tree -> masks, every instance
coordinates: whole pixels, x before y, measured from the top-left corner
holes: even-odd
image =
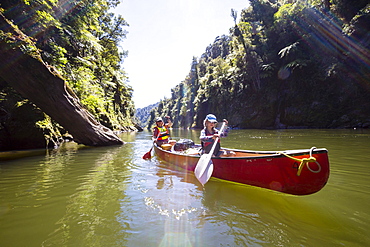
[[[119,43],[127,36],[124,27],[128,25],[123,17],[109,13],[110,8],[114,7],[120,2],[116,0],[95,0],[91,1],[85,0],[72,1],[66,0],[55,1],[51,0],[39,1],[17,0],[3,0],[0,5],[6,18],[13,21],[25,35],[30,37],[35,44],[36,49],[40,52],[42,61],[50,68],[58,73],[66,80],[67,84],[79,99],[81,104],[101,123],[105,126],[117,130],[129,130],[133,124],[131,119],[135,111],[132,99],[132,89],[128,84],[128,79],[125,73],[121,68],[121,64],[127,52],[118,51]]]

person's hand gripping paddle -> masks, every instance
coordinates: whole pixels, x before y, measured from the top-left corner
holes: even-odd
[[[212,175],[213,171],[213,164],[211,159],[215,148],[217,144],[219,137],[217,137],[214,141],[213,145],[209,153],[207,154],[202,154],[195,168],[194,172],[196,177],[202,185],[203,185],[208,182],[208,181]],[[220,136],[225,126],[225,122],[223,122],[223,124],[219,132]]]

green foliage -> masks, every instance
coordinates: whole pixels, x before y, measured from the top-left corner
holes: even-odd
[[[84,0],[72,1],[42,0],[38,1],[20,0],[3,0],[1,5],[7,18],[13,21],[23,32],[34,40],[35,47],[25,44],[23,48],[25,52],[33,52],[35,48],[41,51],[42,59],[48,64],[56,69],[63,76],[85,107],[104,125],[117,129],[123,129],[123,125],[131,125],[131,118],[134,114],[134,105],[132,101],[132,89],[127,83],[128,79],[121,68],[121,64],[127,52],[119,50],[119,43],[125,38],[127,33],[123,28],[128,25],[123,16],[116,16],[108,11],[119,4],[119,0]]]
[[[368,84],[369,66],[361,61],[369,61],[369,55],[363,55],[362,51],[369,50],[368,33],[369,6],[360,1],[352,6],[350,15],[343,12],[352,2],[348,0],[334,1],[284,1],[250,0],[250,7],[242,11],[240,22],[230,29],[230,35],[216,38],[213,44],[207,47],[205,53],[192,62],[192,67],[186,79],[173,89],[171,99],[162,100],[157,108],[152,110],[151,117],[172,115],[174,127],[201,127],[204,116],[209,113],[215,113],[219,119],[227,118],[234,127],[247,128],[275,128],[296,127],[317,128],[342,127],[348,124],[370,127],[370,106],[365,95],[370,91]],[[337,120],[343,115],[349,115],[358,120],[347,123]],[[352,102],[362,102],[365,106],[360,114]],[[233,9],[230,16],[236,21],[237,14]],[[340,20],[351,20],[346,24]],[[149,121],[149,126],[154,122]],[[339,15],[335,19],[334,14]]]

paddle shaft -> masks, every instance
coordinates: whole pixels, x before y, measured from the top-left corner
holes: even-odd
[[[150,159],[151,157],[151,152],[154,146],[155,141],[156,142],[160,135],[160,132],[159,132],[155,140],[153,140],[153,144],[151,148],[148,152],[144,154],[142,158],[145,159]]]
[[[218,142],[219,138],[220,137],[216,137],[209,153],[207,154],[203,154],[200,158],[198,162],[194,171],[195,175],[197,178],[202,184],[203,185],[208,181],[212,174],[213,170],[213,164],[211,161],[212,156]],[[224,122],[219,132],[220,134],[221,135],[225,126],[225,122]],[[205,173],[206,177],[203,177]]]
[[[216,137],[212,147],[209,153],[212,154],[213,154],[213,153],[215,149],[217,144],[220,137]],[[222,124],[221,128],[219,132],[219,135],[221,135],[225,126],[225,122],[223,122],[223,126]]]

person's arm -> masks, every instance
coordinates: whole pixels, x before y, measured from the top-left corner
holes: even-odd
[[[156,140],[159,134],[159,129],[155,127],[153,129],[153,138],[152,136],[153,140]]]
[[[220,132],[220,137],[227,137],[227,136],[229,132],[228,121],[225,119],[223,119],[223,122],[225,122],[225,126],[222,132],[221,134]]]
[[[166,124],[165,124],[167,128],[171,128],[173,124],[169,116],[164,117],[166,118],[167,122]]]

